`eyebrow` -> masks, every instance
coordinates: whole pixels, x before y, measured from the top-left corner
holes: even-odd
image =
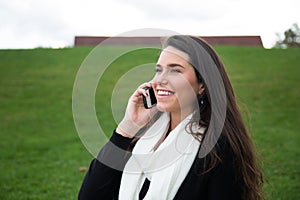
[[[168,64],[167,67],[174,68],[174,67],[178,67],[185,68],[185,67],[179,64],[175,63],[170,63],[172,64]],[[156,67],[162,67],[162,65],[158,64],[156,64]]]

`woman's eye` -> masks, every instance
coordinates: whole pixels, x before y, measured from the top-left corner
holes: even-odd
[[[156,73],[163,71],[161,69],[157,68],[155,70]]]
[[[181,73],[181,71],[177,69],[172,69],[171,72],[176,73]]]

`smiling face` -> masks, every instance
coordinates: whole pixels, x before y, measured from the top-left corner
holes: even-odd
[[[167,47],[160,55],[156,67],[156,72],[155,76],[152,81],[152,85],[154,89],[157,100],[157,106],[158,110],[165,112],[175,113],[179,113],[183,115],[187,115],[193,112],[197,103],[197,95],[204,91],[201,83],[198,82],[195,72],[192,66],[187,61],[188,55],[176,49],[172,48],[170,52]]]

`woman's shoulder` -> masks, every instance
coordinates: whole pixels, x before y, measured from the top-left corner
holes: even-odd
[[[219,156],[224,159],[232,159],[234,158],[234,154],[233,149],[229,142],[227,138],[221,135],[218,140],[215,146],[216,151],[218,156]]]
[[[224,160],[230,159],[234,159],[234,154],[233,149],[229,142],[227,138],[223,136],[220,136],[217,141],[208,153],[205,154],[205,156],[199,156],[198,155],[197,160],[210,160],[212,154],[216,155],[218,158],[218,160],[221,160],[226,159]],[[200,145],[199,149],[199,153],[202,147],[204,146]],[[201,155],[200,152],[199,155]],[[204,148],[206,148],[205,146]]]
[[[205,155],[204,157],[199,154],[198,155],[195,160],[193,166],[195,172],[196,170],[196,174],[201,174],[204,176],[210,176],[218,171],[225,171],[234,175],[235,176],[237,176],[237,167],[234,152],[227,138],[221,136],[210,152]]]

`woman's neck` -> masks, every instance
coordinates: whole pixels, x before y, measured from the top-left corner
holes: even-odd
[[[185,119],[186,117],[192,113],[192,111],[188,111],[190,112],[171,112],[170,115],[170,129],[169,129],[170,131],[174,130],[177,126],[177,125],[181,123],[181,121]]]
[[[155,152],[160,145],[166,138],[169,134],[170,132],[176,128],[178,124],[180,124],[182,120],[186,118],[188,115],[192,113],[192,112],[187,113],[185,114],[181,114],[181,112],[177,113],[173,112],[170,112],[170,125],[168,131],[165,132],[154,147],[153,149]]]

